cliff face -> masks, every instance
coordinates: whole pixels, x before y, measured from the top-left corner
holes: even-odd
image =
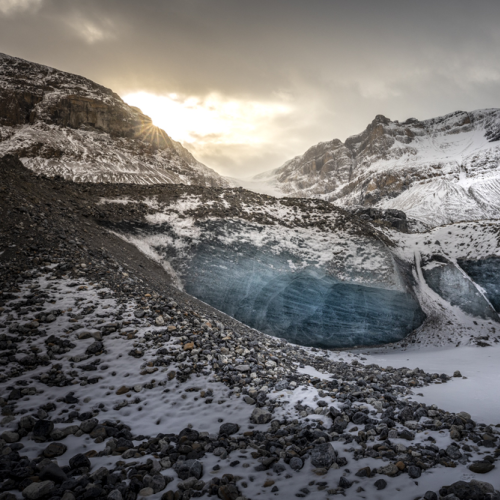
[[[129,106],[114,92],[83,77],[5,55],[0,53],[0,154],[10,153],[16,155],[31,169],[51,175],[58,175],[80,181],[154,183],[161,182],[224,186],[228,183],[215,172],[199,162],[180,144],[170,138],[167,133],[152,124],[152,120],[137,108]]]
[[[500,109],[488,109],[471,112],[459,112],[425,121],[410,119],[401,123],[378,115],[362,133],[348,138],[344,143],[338,140],[318,144],[274,171],[258,176],[271,182],[283,193],[295,196],[320,197],[344,206],[356,205],[403,210],[411,216],[432,225],[468,220],[500,217]]]

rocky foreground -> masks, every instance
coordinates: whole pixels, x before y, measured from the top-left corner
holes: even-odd
[[[359,355],[300,347],[255,331],[174,288],[166,271],[96,223],[86,202],[85,186],[55,180],[38,179],[9,160],[2,163],[0,178],[1,247],[0,252],[0,373],[2,418],[0,469],[0,499],[110,498],[114,500],[143,498],[182,499],[210,496],[224,500],[263,498],[326,498],[336,495],[364,499],[413,498],[460,500],[500,498],[488,480],[497,473],[500,428],[473,421],[467,413],[452,414],[408,399],[424,385],[449,382],[452,375],[370,365]]]

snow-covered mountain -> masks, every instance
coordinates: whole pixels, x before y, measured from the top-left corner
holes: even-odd
[[[9,153],[19,157],[24,165],[37,172],[52,176],[59,175],[65,178],[83,182],[110,182],[150,184],[159,183],[174,183],[197,184],[207,186],[229,186],[228,181],[198,161],[179,143],[173,140],[161,129],[153,125],[151,119],[137,108],[129,106],[114,92],[85,78],[0,53],[0,156]]]
[[[288,196],[317,197],[331,201],[338,205],[386,208],[402,210],[409,216],[432,226],[463,221],[500,218],[500,109],[487,109],[470,112],[456,112],[442,117],[421,121],[412,118],[401,123],[378,115],[362,134],[349,137],[344,143],[338,139],[317,144],[273,171],[256,176],[256,180],[266,180],[280,192]]]

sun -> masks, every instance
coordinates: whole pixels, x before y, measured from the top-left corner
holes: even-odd
[[[281,103],[264,103],[244,100],[228,99],[218,94],[214,93],[204,97],[183,96],[173,93],[162,95],[157,95],[142,91],[126,95],[124,99],[127,104],[137,107],[152,119],[154,124],[164,130],[175,140],[190,144],[199,144],[208,141],[214,144],[257,144],[267,141],[261,133],[266,129],[263,124],[279,115],[289,113],[289,107]]]

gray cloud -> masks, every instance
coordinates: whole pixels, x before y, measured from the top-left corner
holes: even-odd
[[[249,2],[238,0],[85,0],[0,0],[0,51],[84,75],[124,95],[141,90],[159,94],[176,93],[203,97],[215,92],[230,99],[291,103],[293,110],[289,115],[273,117],[259,131],[264,139],[259,147],[246,144],[192,144],[191,149],[202,161],[226,174],[238,176],[275,167],[318,141],[345,137],[359,132],[379,113],[395,119],[426,118],[461,109],[468,110],[499,105],[500,61],[498,57],[500,5],[499,1],[427,0],[415,2],[359,0],[355,2],[328,0],[256,0]],[[175,130],[166,131],[175,137]]]

